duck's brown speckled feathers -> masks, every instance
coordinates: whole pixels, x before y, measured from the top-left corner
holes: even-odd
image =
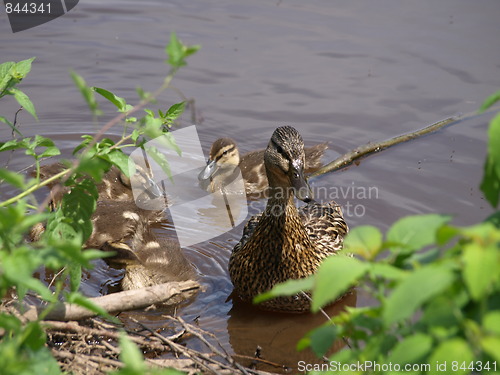
[[[270,196],[264,212],[251,218],[246,225],[240,242],[235,246],[229,261],[229,271],[236,295],[247,301],[251,301],[255,296],[268,290],[278,283],[291,279],[303,278],[315,273],[322,260],[329,255],[335,254],[342,249],[343,239],[348,230],[339,205],[333,201],[323,204],[313,202],[297,210],[294,201],[294,195],[306,201],[310,200],[308,193],[299,193],[295,188],[307,186],[303,177],[304,155],[302,138],[294,128],[286,126],[277,129],[273,135],[265,153],[265,163],[270,186]],[[300,294],[292,297],[280,297],[263,303],[260,307],[273,310],[299,312],[310,310],[310,302],[307,296]]]

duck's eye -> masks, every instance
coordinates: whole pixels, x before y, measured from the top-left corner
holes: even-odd
[[[225,150],[222,154],[223,156],[227,155],[229,150]]]
[[[277,145],[276,149],[278,153],[279,153],[283,155],[284,153],[284,152],[281,146]]]
[[[298,179],[299,177],[299,175],[296,171],[295,173],[294,171],[293,176],[294,179]]]

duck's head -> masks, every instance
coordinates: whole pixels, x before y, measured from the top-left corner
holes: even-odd
[[[200,182],[208,180],[218,172],[222,174],[226,173],[230,173],[240,164],[240,158],[237,146],[234,140],[230,138],[220,138],[214,142],[211,148],[207,165],[200,173],[198,177]]]
[[[273,134],[264,155],[264,160],[270,187],[275,190],[274,194],[286,194],[290,187],[298,199],[309,203],[312,199],[312,194],[309,186],[304,176],[304,168],[305,160],[304,145],[302,137],[296,129],[290,126],[284,126],[276,129]]]

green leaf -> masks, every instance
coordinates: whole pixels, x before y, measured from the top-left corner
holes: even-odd
[[[24,176],[21,174],[15,173],[5,169],[1,168],[0,169],[0,182],[2,180],[18,188],[22,189],[26,189],[25,181],[24,180]]]
[[[334,343],[338,336],[339,328],[331,324],[327,324],[319,327],[313,330],[306,335],[306,337],[300,340],[297,346],[297,350],[302,350],[309,346],[310,346],[313,351],[319,358],[327,354],[330,349],[332,348]]]
[[[302,291],[307,291],[312,289],[314,281],[313,277],[308,277],[306,278],[289,280],[285,282],[276,285],[269,291],[263,293],[255,297],[253,301],[255,303],[260,303],[275,297],[284,296],[289,296],[294,295]]]
[[[462,258],[464,263],[463,275],[465,283],[473,299],[479,301],[486,295],[495,282],[499,279],[500,269],[500,254],[496,245],[485,246],[474,242],[464,246],[464,250]]]
[[[201,46],[197,45],[189,46],[185,46],[177,37],[176,33],[172,32],[170,36],[170,42],[167,46],[165,50],[168,56],[167,62],[174,68],[178,68],[186,65],[185,59],[199,50]]]
[[[454,338],[443,342],[435,349],[428,362],[431,364],[444,366],[444,373],[463,374],[467,374],[471,371],[467,369],[460,369],[460,366],[463,362],[468,365],[474,358],[472,351],[466,342],[460,338]],[[458,368],[452,368],[452,364],[458,362]]]
[[[4,116],[0,116],[0,122],[2,122],[6,124],[10,127],[12,131],[16,133],[21,137],[23,137],[22,133],[19,130],[16,126],[5,117]]]
[[[21,61],[15,64],[11,69],[11,73],[15,78],[20,79],[24,78],[31,70],[31,67],[32,63],[35,59],[35,57],[32,57],[32,58]]]
[[[418,215],[405,217],[397,221],[389,230],[387,234],[387,240],[390,242],[399,244],[401,246],[395,248],[398,250],[403,250],[403,252],[410,252],[421,249],[426,246],[433,244],[436,239],[436,234],[439,228],[450,220],[450,216],[439,215],[435,214],[429,214],[427,215]]]
[[[124,98],[118,96],[107,90],[101,88],[95,87],[90,88],[105,98],[117,107],[120,112],[126,112],[133,107],[127,104]]]
[[[110,151],[110,152],[103,156],[104,158],[110,162],[115,165],[127,176],[129,175],[128,162],[129,164],[129,156],[123,153],[120,149],[114,149]]]
[[[72,265],[69,267],[70,275],[70,289],[73,293],[74,292],[78,291],[81,281],[82,269],[81,265]]]
[[[10,72],[12,68],[15,64],[14,62],[7,62],[0,64],[0,97],[4,96],[5,95],[5,91],[9,86],[10,88],[10,84],[13,79],[12,74],[11,76]]]
[[[498,206],[500,191],[500,150],[498,146],[500,143],[500,112],[491,120],[488,132],[488,154],[484,166],[484,175],[480,187],[488,202],[494,207]]]
[[[500,211],[497,211],[485,219],[484,222],[492,224],[495,228],[500,229]]]
[[[452,283],[454,278],[453,274],[448,267],[431,265],[420,268],[415,271],[403,280],[394,290],[385,302],[383,313],[383,319],[386,326],[390,326],[392,324],[411,317],[421,305],[434,296],[445,290]]]
[[[146,373],[146,367],[144,363],[143,357],[141,353],[137,347],[123,331],[120,335],[120,347],[121,351],[120,355],[120,359],[125,365],[127,369],[134,374],[141,374]]]
[[[460,232],[461,231],[457,228],[449,225],[443,225],[443,226],[439,228],[436,234],[436,244],[441,246],[446,244],[453,238],[457,236]]]
[[[484,101],[479,110],[479,113],[481,113],[485,111],[497,102],[500,101],[500,90],[491,95]]]
[[[348,252],[359,255],[365,259],[372,260],[377,256],[381,249],[382,243],[382,234],[378,228],[371,226],[358,226],[351,230],[344,241],[344,248],[346,252]]]
[[[315,277],[315,284],[313,288],[311,310],[316,313],[323,306],[334,301],[360,278],[365,274],[369,267],[369,265],[357,259],[341,255],[331,256],[325,259],[320,266]]]
[[[483,193],[485,197],[492,207],[497,208],[500,196],[500,175],[496,174],[496,169],[494,163],[489,155],[488,155],[484,164],[484,172],[482,181],[480,185],[480,188]]]
[[[35,108],[33,104],[27,95],[20,90],[16,88],[12,88],[10,91],[12,92],[15,98],[21,106],[37,120],[39,120],[38,119]]]
[[[87,85],[84,79],[74,71],[70,71],[70,74],[76,86],[79,90],[93,115],[96,116],[102,115],[102,111],[99,108],[98,103],[95,98],[94,91],[89,87]]]
[[[422,333],[417,333],[408,337],[407,337],[396,345],[388,357],[388,362],[402,364],[408,364],[419,363],[431,350],[433,341],[430,336]]]
[[[408,276],[408,272],[401,269],[385,263],[372,263],[370,266],[369,273],[374,277],[379,277],[383,278],[387,280],[394,280],[398,281],[403,279]]]
[[[500,337],[496,336],[487,336],[481,339],[481,345],[484,351],[488,353],[496,362],[500,361]]]
[[[171,106],[167,111],[164,117],[168,119],[170,121],[172,121],[178,118],[183,113],[185,109],[186,103],[184,100],[183,102],[177,103]]]
[[[483,321],[483,326],[486,331],[500,335],[500,311],[496,310],[498,311],[493,311],[489,312],[484,316]]]
[[[37,322],[29,322],[25,328],[24,333],[24,340],[27,346],[32,350],[37,350],[43,347],[45,343],[45,333]]]

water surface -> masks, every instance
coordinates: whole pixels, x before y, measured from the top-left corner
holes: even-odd
[[[190,59],[174,80],[174,85],[195,102],[198,131],[206,154],[213,140],[223,135],[235,138],[243,152],[265,147],[275,127],[289,123],[300,131],[307,145],[329,141],[325,162],[359,145],[399,135],[453,115],[475,111],[487,96],[500,88],[499,4],[496,0],[399,2],[394,0],[349,2],[319,0],[303,3],[292,1],[211,1],[106,1],[83,1],[64,17],[30,30],[12,34],[5,18],[0,25],[1,61],[15,61],[37,56],[31,73],[20,86],[35,103],[40,120],[36,122],[26,113],[19,114],[19,126],[24,135],[38,134],[53,137],[68,157],[83,133],[94,132],[114,114],[114,107],[101,101],[105,114],[96,125],[68,74],[71,68],[83,76],[89,85],[104,87],[134,103],[136,85],[151,92],[159,86],[166,72],[164,47],[172,30],[187,44],[202,44],[202,49]],[[385,230],[399,217],[412,214],[448,213],[456,225],[471,225],[492,213],[478,188],[485,152],[487,124],[491,115],[472,116],[437,133],[369,157],[356,166],[310,180],[314,189],[320,192],[319,199],[335,198],[344,208],[349,226],[369,224]],[[257,345],[261,345],[264,358],[293,368],[298,361],[293,346],[302,333],[294,328],[322,323],[322,317],[260,313],[252,308],[233,306],[227,263],[232,248],[241,236],[242,225],[222,236],[184,249],[187,256],[196,268],[207,291],[175,312],[189,321],[196,318],[202,328],[215,333],[229,352],[252,357]],[[98,261],[94,270],[84,276],[83,293],[93,297],[116,289],[122,272]],[[132,315],[158,328],[170,325],[162,316],[165,311],[123,313],[124,322]],[[10,97],[0,102],[0,114],[12,119],[17,106]],[[172,90],[160,96],[158,107],[164,109],[181,99]],[[23,170],[30,160],[18,153],[8,164],[14,170]],[[261,211],[265,202],[252,202],[250,213]],[[0,140],[10,139],[10,130],[0,126]],[[158,231],[165,236],[175,235],[167,224]],[[362,294],[357,296],[357,306],[370,303]],[[181,126],[191,125],[190,116],[184,115]],[[356,304],[355,295],[345,303]],[[120,135],[118,127],[109,133]]]

